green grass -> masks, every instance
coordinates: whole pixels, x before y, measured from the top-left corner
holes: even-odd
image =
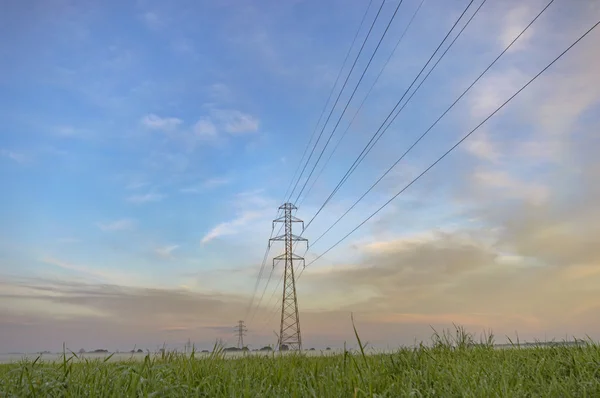
[[[64,354],[62,362],[25,361],[11,364],[0,365],[0,397],[25,396],[73,397],[77,396],[150,397],[178,396],[227,397],[423,397],[596,397],[600,396],[600,346],[591,342],[585,342],[577,346],[562,346],[498,349],[492,347],[492,337],[476,345],[471,337],[459,328],[456,334],[434,334],[432,345],[411,349],[402,349],[390,354],[366,354],[358,338],[360,350],[325,356],[310,356],[299,354],[248,355],[234,359],[228,358],[219,348],[207,356],[189,355],[170,353],[145,357],[144,361],[134,360],[119,362],[95,360],[80,360],[73,354]]]

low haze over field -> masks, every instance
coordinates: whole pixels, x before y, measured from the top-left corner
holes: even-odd
[[[246,315],[272,224],[366,8],[368,1],[151,1],[35,0],[28,2],[9,0],[0,14],[0,183],[0,352],[60,350],[64,341],[71,350],[153,348],[165,343],[181,347],[188,339],[207,349],[220,337],[234,346],[233,326]],[[596,29],[444,160],[341,244],[307,268],[297,283],[304,348],[336,346],[354,340],[350,312],[363,339],[378,347],[395,346],[430,337],[431,329],[459,324],[476,333],[492,328],[497,335],[533,339],[562,339],[569,336],[600,338],[600,105],[600,32]],[[304,254],[308,264],[394,195],[499,106],[600,18],[600,4],[595,1],[556,0],[486,75],[364,200]],[[311,242],[318,238],[438,117],[546,5],[547,1],[488,0],[378,144],[303,235]],[[333,157],[295,215],[307,221],[313,217],[468,3],[426,0]],[[338,141],[421,1],[405,0],[332,141]],[[274,331],[279,329],[276,300],[281,294],[280,265],[274,272],[258,311],[247,322],[247,342],[256,348],[275,343]],[[398,2],[388,1],[380,11],[387,22]],[[257,292],[260,297],[270,272],[270,257]],[[372,21],[380,2],[374,1],[365,21]],[[364,48],[370,55],[377,43],[372,39]],[[377,37],[384,31],[384,22],[374,28]],[[354,73],[348,83],[353,88],[360,74]],[[361,72],[369,58],[358,60]],[[283,249],[275,245],[271,257]]]

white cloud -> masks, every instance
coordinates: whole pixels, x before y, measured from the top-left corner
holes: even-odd
[[[484,132],[480,132],[478,135],[465,142],[465,147],[468,152],[480,159],[492,162],[497,162],[500,158],[500,154],[498,150],[494,144],[490,139],[489,135]]]
[[[133,195],[126,198],[127,201],[129,202],[138,204],[152,202],[156,202],[160,201],[164,199],[165,195],[156,193],[146,193],[148,194],[140,195]]]
[[[54,156],[64,156],[68,155],[69,152],[66,151],[50,145],[43,145],[39,150],[40,153],[46,154]]]
[[[193,127],[193,132],[196,137],[203,138],[209,138],[217,136],[217,131],[216,127],[210,118],[206,117],[203,117],[196,122]]]
[[[507,172],[499,170],[493,171],[476,171],[473,175],[475,181],[490,188],[499,189],[505,196],[524,199],[533,204],[540,204],[545,202],[549,198],[549,188],[538,183],[521,181],[508,174]]]
[[[64,244],[78,243],[82,241],[81,240],[77,238],[67,237],[63,237],[65,238],[61,238],[57,239],[58,242]]]
[[[158,116],[154,114],[150,114],[145,116],[141,119],[141,123],[146,127],[150,129],[159,130],[163,131],[168,132],[172,131],[178,128],[183,122],[180,118],[170,117],[163,118]]]
[[[246,226],[251,222],[263,216],[263,213],[254,211],[242,212],[237,218],[236,218],[231,221],[221,223],[216,226],[212,229],[202,238],[201,243],[205,244],[219,237],[223,236],[234,235],[239,233],[240,229]]]
[[[571,58],[565,60],[563,66],[553,74],[552,80],[546,78],[553,83],[538,88],[534,111],[529,114],[543,129],[544,135],[554,138],[563,138],[572,134],[583,113],[600,104],[600,76],[597,65],[600,60],[600,49],[594,41],[590,40],[577,49],[577,53],[572,54]]]
[[[221,125],[223,130],[228,133],[234,134],[256,132],[259,128],[259,120],[251,115],[235,110],[226,110],[214,109],[212,112],[213,116],[218,120]]]
[[[191,55],[195,54],[195,49],[193,44],[190,39],[184,38],[180,38],[172,41],[171,46],[174,51],[181,54],[191,54]]]
[[[148,182],[140,181],[134,181],[130,183],[125,187],[128,190],[134,190],[142,188],[150,184]]]
[[[98,223],[97,225],[101,230],[106,231],[116,231],[129,230],[134,228],[135,224],[135,220],[124,218],[126,219],[122,219],[106,223]]]
[[[75,264],[55,258],[51,256],[46,256],[41,259],[42,263],[53,265],[60,268],[82,274],[87,277],[91,277],[93,279],[98,279],[105,282],[121,284],[128,284],[136,279],[136,276],[116,271],[89,267],[89,266]]]
[[[513,94],[520,88],[527,77],[519,69],[508,69],[501,72],[493,74],[487,74],[477,85],[473,87],[470,98],[470,112],[472,117],[475,121],[479,122],[495,110]]]
[[[30,159],[26,156],[24,154],[8,150],[2,149],[0,152],[1,155],[18,163],[23,164],[28,162],[29,160]]]
[[[187,187],[180,189],[181,194],[182,193],[199,193],[203,190],[201,188],[195,187]]]
[[[210,95],[214,100],[222,102],[230,101],[232,97],[232,90],[226,85],[222,83],[215,83],[210,86],[208,90]]]
[[[230,179],[223,177],[215,177],[217,178],[213,178],[206,180],[203,184],[203,186],[207,188],[212,188],[220,186],[229,184],[231,181]]]
[[[141,124],[148,129],[162,131],[167,137],[170,140],[178,142],[185,147],[187,151],[193,151],[198,144],[209,142],[216,143],[220,142],[221,132],[232,134],[238,134],[249,133],[258,131],[259,123],[257,119],[250,115],[236,110],[219,110],[211,109],[209,115],[202,115],[194,124],[188,125],[181,119],[174,117],[161,117],[155,114],[148,114],[141,119]]]
[[[265,209],[263,208],[271,208],[276,205],[271,199],[264,196],[264,189],[255,189],[257,190],[248,191],[239,193],[235,195],[234,205],[239,208],[248,208],[248,207]]]
[[[76,128],[72,126],[57,126],[54,131],[56,136],[64,138],[80,138],[89,135],[89,131],[82,129]]]
[[[507,13],[504,19],[504,26],[500,35],[499,38],[502,47],[507,47],[519,34],[532,19],[532,14],[531,9],[526,3],[521,3]],[[534,26],[532,26],[518,39],[509,51],[513,52],[525,49],[534,32]]]
[[[201,185],[197,186],[192,186],[180,189],[180,193],[199,193],[207,191],[216,188],[220,186],[226,185],[231,183],[231,180],[229,178],[221,177],[217,177],[205,180]]]
[[[439,239],[439,231],[435,230],[425,231],[426,232],[415,233],[408,236],[390,240],[377,240],[357,246],[360,250],[370,254],[387,254],[395,252],[402,252],[411,250],[416,246],[430,243]]]
[[[262,195],[263,190],[256,190],[252,191],[244,192],[235,195],[232,204],[237,211],[238,216],[233,220],[221,223],[210,230],[202,239],[202,245],[214,239],[223,236],[235,235],[248,228],[254,223],[266,222],[266,219],[272,217],[276,208],[272,200]]]
[[[171,258],[172,256],[172,252],[180,247],[179,245],[168,245],[170,246],[160,247],[155,249],[155,253],[159,256],[163,258]]]
[[[156,12],[148,11],[147,11],[141,15],[142,18],[145,23],[151,28],[155,29],[164,26],[165,22]]]

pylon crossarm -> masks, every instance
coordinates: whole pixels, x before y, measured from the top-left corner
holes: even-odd
[[[296,210],[297,208],[297,207],[290,203],[285,203],[278,208],[281,210],[285,210],[287,214],[288,211],[291,215],[291,210]]]
[[[293,241],[307,241],[307,239],[293,234],[291,234],[291,237]]]

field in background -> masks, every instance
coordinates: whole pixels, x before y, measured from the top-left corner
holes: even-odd
[[[516,346],[511,349],[496,349],[491,339],[475,345],[470,336],[458,330],[456,335],[434,335],[433,345],[410,349],[402,349],[393,353],[368,355],[361,350],[317,356],[290,353],[286,354],[243,355],[234,359],[219,349],[208,355],[167,353],[160,355],[145,355],[143,359],[123,360],[78,358],[67,354],[58,362],[27,360],[15,363],[0,365],[0,396],[192,396],[222,397],[291,396],[304,397],[379,396],[469,396],[473,397],[494,396],[560,396],[567,397],[600,396],[600,345],[592,342],[583,342],[577,345]]]
[[[144,361],[149,354],[152,357],[162,357],[161,353],[127,353],[123,352],[115,353],[96,353],[91,352],[82,354],[76,354],[71,361],[78,362],[92,361],[109,362],[138,361]],[[63,361],[64,353],[45,353],[43,354],[0,354],[0,365],[23,361],[27,361],[31,362],[40,357],[39,361],[50,362],[59,362]],[[223,358],[236,358],[246,356],[273,356],[272,352],[251,351],[249,352],[221,352]],[[339,354],[341,350],[321,351],[316,350],[314,351],[305,351],[302,355],[311,356],[318,356]],[[210,357],[211,353],[195,352],[194,357],[200,359]],[[190,353],[176,352],[167,354],[174,354],[186,356],[190,356]],[[68,357],[72,356],[72,353],[66,352]],[[289,355],[293,352],[287,352],[282,355]],[[281,355],[279,352],[275,355]]]

